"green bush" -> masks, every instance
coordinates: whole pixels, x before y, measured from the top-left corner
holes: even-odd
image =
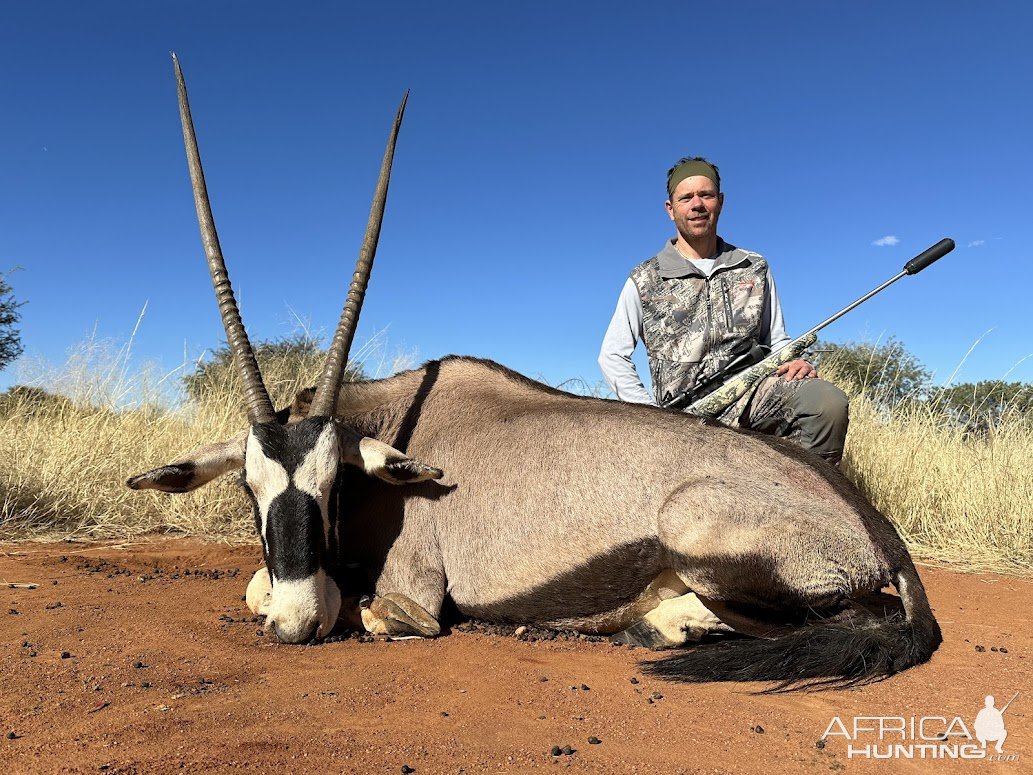
[[[915,356],[908,352],[902,343],[891,337],[883,344],[861,343],[823,343],[823,350],[815,355],[813,361],[819,372],[829,369],[835,373],[837,384],[850,394],[855,395],[864,394],[877,405],[894,406],[905,400],[916,400],[925,396],[929,388],[931,375]]]
[[[288,404],[299,390],[315,385],[324,368],[326,353],[314,336],[303,333],[269,341],[260,341],[252,345],[267,388],[276,406]],[[224,344],[212,354],[211,358],[201,363],[190,373],[182,378],[188,398],[201,403],[216,397],[223,399],[234,396],[243,397],[244,393],[238,370],[234,364],[228,345]],[[364,380],[365,374],[362,364],[349,362],[344,375],[344,381]]]

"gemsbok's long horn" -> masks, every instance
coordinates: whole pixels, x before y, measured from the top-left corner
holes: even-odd
[[[365,236],[359,252],[352,280],[339,322],[327,356],[326,364],[310,408],[309,416],[332,416],[337,393],[346,364],[356,329],[359,314],[370,277],[380,233],[386,202],[395,147],[408,96],[407,90],[398,108],[386,148],[374,196]]]
[[[197,216],[208,265],[230,350],[244,385],[248,421],[253,425],[275,421],[275,411],[265,386],[252,348],[243,325],[223,257],[208,196],[190,110],[185,82],[177,56],[173,52],[172,57],[176,76],[180,115]]]

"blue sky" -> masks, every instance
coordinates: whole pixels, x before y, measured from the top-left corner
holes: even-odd
[[[947,235],[959,248],[920,276],[907,278],[825,331],[835,341],[897,337],[943,380],[981,336],[958,379],[1033,379],[1028,298],[1032,233],[1029,206],[1033,10],[1028,3],[893,2],[561,3],[209,3],[71,2],[4,3],[0,12],[0,269],[23,267],[10,278],[23,307],[22,336],[28,355],[56,362],[91,332],[124,341],[147,302],[134,352],[171,368],[223,340],[195,222],[180,133],[169,50],[177,51],[184,66],[220,237],[249,332],[257,340],[289,335],[298,316],[328,337],[336,323],[361,237],[388,126],[403,91],[411,89],[380,248],[356,343],[382,330],[390,351],[404,350],[420,361],[454,352],[489,357],[554,384],[575,376],[596,382],[598,345],[628,271],[655,253],[672,230],[663,208],[665,169],[682,154],[703,154],[720,165],[727,199],[720,227],[724,238],[769,257],[792,335],[803,331],[896,273],[908,258]],[[14,382],[14,365],[0,375],[0,388]]]

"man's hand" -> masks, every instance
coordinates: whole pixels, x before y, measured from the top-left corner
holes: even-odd
[[[806,361],[801,359],[797,359],[783,364],[777,368],[776,374],[785,375],[787,381],[809,378],[810,377],[817,377],[817,372],[812,365]]]

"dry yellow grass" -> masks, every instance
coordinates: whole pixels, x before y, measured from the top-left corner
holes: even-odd
[[[199,410],[193,422],[180,412],[162,413],[133,410],[118,412],[92,409],[73,404],[58,404],[35,407],[17,404],[7,409],[0,423],[0,454],[6,462],[0,470],[0,539],[35,538],[94,538],[136,535],[156,531],[164,531],[233,536],[246,535],[246,502],[228,477],[195,494],[173,497],[131,491],[123,484],[130,475],[150,466],[167,462],[200,443],[228,436],[243,426],[230,413]]]
[[[944,417],[920,405],[902,406],[885,413],[867,395],[853,397],[844,471],[876,507],[892,518],[916,557],[950,563],[965,568],[1027,573],[1033,569],[1033,427],[1028,420],[1017,417],[1008,418],[984,436],[968,436],[963,429],[950,424]]]
[[[55,384],[67,398],[28,393],[12,396],[0,407],[0,479],[0,540],[27,538],[92,538],[128,536],[154,532],[175,532],[238,539],[252,534],[250,508],[233,476],[227,476],[196,493],[176,496],[129,490],[124,483],[128,476],[170,461],[199,445],[225,439],[247,426],[238,381],[232,373],[213,383],[204,401],[161,408],[168,398],[163,381],[153,379],[146,368],[131,376],[125,368],[128,350],[113,352],[87,342],[60,372],[49,375],[48,387]],[[322,367],[322,357],[266,358],[261,365],[275,405],[286,405],[298,390],[314,384]]]
[[[131,341],[120,347],[90,339],[79,346],[63,366],[29,365],[31,383],[46,390],[19,391],[0,400],[0,540],[122,537],[158,532],[181,533],[231,540],[253,537],[250,507],[234,476],[226,476],[194,494],[176,495],[131,491],[124,484],[129,475],[169,462],[199,445],[224,439],[247,427],[239,380],[234,371],[216,370],[207,384],[208,389],[200,402],[184,402],[177,388],[183,367],[161,377],[152,366],[131,369]],[[325,361],[319,353],[275,350],[259,358],[266,384],[276,406],[286,406],[299,390],[315,384]],[[411,357],[402,352],[389,357],[382,332],[357,351],[355,359],[368,365],[374,374],[410,365]]]
[[[175,495],[130,491],[123,485],[128,476],[171,460],[198,445],[226,438],[247,426],[234,380],[215,386],[203,402],[165,409],[168,381],[149,378],[146,369],[127,377],[127,353],[119,351],[106,367],[95,357],[79,357],[47,384],[58,385],[71,400],[42,400],[28,396],[9,399],[0,412],[0,540],[123,537],[156,532],[184,533],[226,540],[253,539],[250,509],[232,475],[192,495]],[[864,394],[852,397],[850,431],[844,469],[876,506],[893,519],[918,558],[948,562],[962,568],[1027,573],[1033,569],[1033,428],[1028,421],[1009,419],[984,438],[972,438],[920,405],[886,411]],[[314,384],[321,365],[316,358],[302,363],[285,359],[262,366],[277,406],[285,405],[299,388]]]

